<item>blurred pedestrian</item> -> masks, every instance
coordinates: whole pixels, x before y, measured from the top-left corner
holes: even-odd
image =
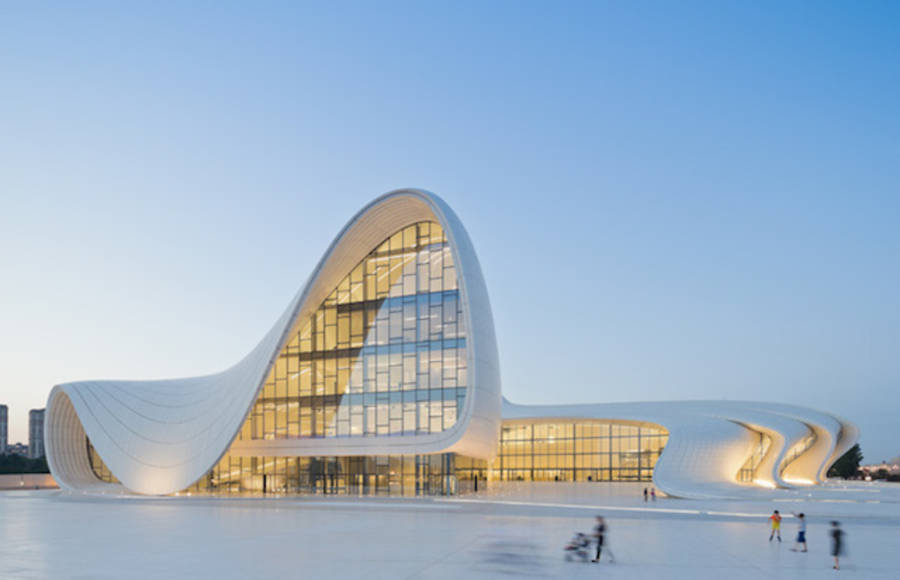
[[[794,551],[807,552],[806,531],[806,525],[805,514],[801,512],[798,514],[794,513],[793,515],[798,518],[798,529],[795,547],[791,549]],[[802,550],[798,549],[802,545]]]
[[[596,553],[596,557],[591,561],[595,563],[599,563],[601,557],[601,553],[605,542],[605,537],[607,533],[607,528],[603,516],[597,516],[596,519],[597,523],[594,529],[594,535],[597,546]],[[614,563],[615,560],[612,552],[607,545],[607,552],[609,555],[610,563]]]
[[[651,499],[655,502],[656,498],[656,495],[655,488],[651,487],[650,490]]]
[[[643,497],[645,504],[648,500],[648,489],[649,488],[645,487],[643,489]]]
[[[832,528],[830,532],[832,540],[832,546],[831,553],[834,559],[833,569],[838,570],[840,569],[839,557],[844,554],[844,533],[840,526],[839,522],[835,521],[831,521]]]

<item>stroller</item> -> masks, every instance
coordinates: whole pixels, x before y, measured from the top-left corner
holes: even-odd
[[[579,558],[581,562],[587,562],[589,558],[589,549],[591,542],[590,538],[585,533],[576,533],[572,540],[564,547],[565,557],[567,561],[571,561],[575,557]]]

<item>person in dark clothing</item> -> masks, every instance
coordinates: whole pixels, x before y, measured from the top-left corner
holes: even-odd
[[[597,546],[596,553],[596,557],[591,561],[597,564],[600,560],[601,554],[604,544],[607,528],[603,516],[597,516],[597,523],[594,529],[594,535]],[[612,552],[607,545],[607,552],[609,555],[611,564],[615,561]]]
[[[840,526],[839,522],[835,521],[831,521],[832,528],[830,532],[832,540],[832,546],[831,553],[834,559],[833,569],[838,570],[840,569],[839,558],[844,552],[843,539],[844,533]]]
[[[643,489],[643,497],[645,504],[648,500],[648,488],[646,487],[644,488]]]

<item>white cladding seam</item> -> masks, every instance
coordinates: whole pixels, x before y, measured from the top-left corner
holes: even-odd
[[[826,472],[833,462],[855,443],[859,431],[852,424],[825,413],[797,406],[771,403],[719,401],[685,401],[542,406],[513,404],[503,399],[502,423],[545,422],[564,420],[592,420],[661,426],[669,432],[668,441],[654,468],[653,479],[656,486],[670,496],[699,498],[706,497],[729,497],[761,487],[791,488],[823,482]],[[754,485],[738,483],[737,475],[758,444],[759,433],[770,435],[772,442],[754,472]],[[789,463],[785,463],[787,452],[810,433],[811,428],[816,434],[815,442]]]
[[[214,466],[233,443],[240,453],[253,453],[263,442],[234,441],[283,346],[350,270],[391,234],[419,221],[436,221],[443,227],[454,261],[467,333],[467,394],[455,426],[437,434],[265,441],[265,455],[370,455],[454,452],[489,460],[495,455],[499,439],[501,395],[497,348],[487,290],[474,248],[458,217],[441,198],[422,190],[408,189],[391,192],[374,200],[351,219],[331,244],[310,277],[263,339],[244,359],[222,373],[192,378],[145,381],[90,381],[60,384],[50,390],[45,427],[46,452],[50,469],[60,486],[68,490],[121,489],[98,481],[90,469],[85,440],[86,435],[108,468],[129,491],[145,494],[169,494],[188,487]]]

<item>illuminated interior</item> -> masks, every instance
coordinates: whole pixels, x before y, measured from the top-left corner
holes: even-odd
[[[438,433],[454,426],[466,395],[466,333],[455,268],[448,241],[439,223],[421,222],[397,231],[372,251],[340,282],[283,348],[237,437],[236,441],[296,438],[373,437]],[[364,488],[380,491],[401,487],[419,491],[440,488],[431,480],[450,473],[452,460],[436,460],[431,456],[317,458],[295,457],[248,457],[228,453],[191,488],[224,491],[283,491]],[[88,442],[94,473],[103,481],[115,480]]]
[[[502,481],[651,481],[654,466],[668,439],[668,432],[659,425],[579,420],[572,421],[504,422],[501,432],[501,444],[499,456],[491,463],[491,479]]]
[[[308,319],[280,353],[255,404],[239,434],[239,440],[293,438],[354,437],[436,433],[454,426],[466,392],[466,345],[464,320],[453,260],[444,232],[437,223],[425,222],[405,228],[384,241],[351,271]]]
[[[811,448],[817,442],[817,436],[814,430],[807,424],[807,432],[806,436],[789,448],[780,467],[780,474],[785,482],[797,485],[811,485],[815,483],[812,479],[797,477],[792,477],[787,474],[787,470],[795,460]]]
[[[753,451],[739,470],[737,476],[738,481],[746,483],[752,483],[756,481],[756,472],[772,443],[772,438],[768,435],[762,432],[754,431],[757,436],[757,440],[754,446]]]
[[[246,457],[227,455],[207,475],[185,492],[244,493],[290,493],[420,495],[454,493],[459,490],[473,490],[475,478],[485,481],[651,481],[654,467],[668,439],[665,428],[652,424],[580,420],[574,421],[503,422],[500,451],[493,463],[452,454],[352,457]],[[97,455],[92,455],[101,467],[94,472],[105,481],[113,481]]]

